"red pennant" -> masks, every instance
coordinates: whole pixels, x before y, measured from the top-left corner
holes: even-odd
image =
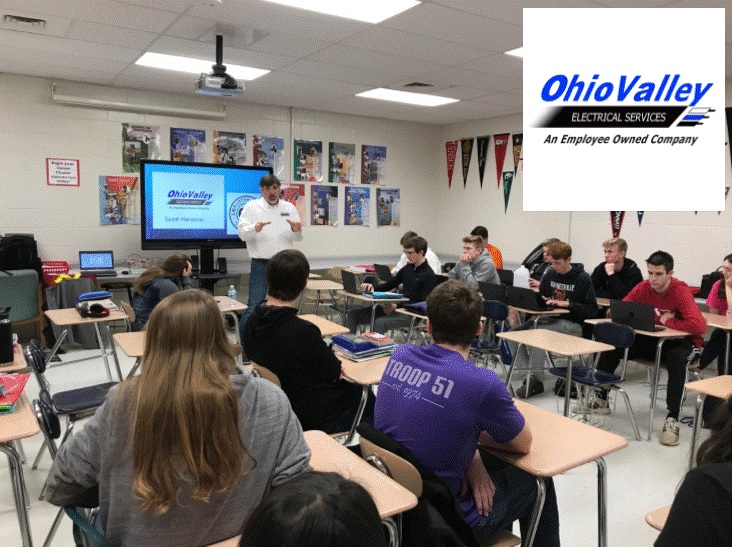
[[[612,237],[616,238],[620,236],[621,231],[623,222],[624,221],[625,211],[610,211],[610,219],[612,231]]]
[[[448,185],[450,189],[451,187],[452,177],[455,164],[457,148],[458,148],[458,140],[446,142],[447,169],[448,181]]]
[[[500,187],[501,180],[507,147],[509,140],[509,133],[499,134],[494,136],[494,146],[496,161],[496,165],[497,187]]]
[[[472,154],[474,140],[471,136],[471,138],[460,139],[462,155],[462,171],[464,182],[464,188],[466,187],[467,179],[468,172]]]
[[[513,147],[514,174],[515,176],[517,173],[519,162],[521,158],[523,135],[522,132],[512,135]]]

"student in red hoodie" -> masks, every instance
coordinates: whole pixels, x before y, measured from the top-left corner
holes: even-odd
[[[663,346],[661,357],[668,370],[667,399],[668,414],[659,440],[662,445],[675,446],[679,444],[679,431],[678,420],[684,384],[686,380],[686,366],[688,357],[694,347],[700,348],[707,325],[687,284],[673,277],[674,259],[668,252],[656,251],[646,260],[647,264],[648,280],[643,281],[634,287],[623,300],[653,305],[655,312],[655,322],[673,329],[687,332],[690,335],[683,338],[666,340]],[[628,358],[640,357],[654,359],[658,342],[655,338],[639,335],[629,351]],[[603,353],[598,364],[598,370],[614,373],[623,354],[623,349]],[[598,399],[597,403],[607,409],[606,401]]]

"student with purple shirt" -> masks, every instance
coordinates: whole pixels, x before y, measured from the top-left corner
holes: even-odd
[[[480,329],[482,302],[477,292],[462,282],[450,280],[435,288],[427,299],[428,327],[435,344],[420,347],[405,345],[398,348],[390,359],[379,386],[375,412],[375,427],[398,441],[422,463],[446,483],[458,502],[479,543],[484,544],[488,538],[515,520],[520,520],[522,536],[526,531],[537,492],[536,478],[510,465],[500,462],[478,450],[478,444],[511,452],[528,453],[533,437],[522,415],[515,406],[505,386],[492,371],[478,368],[467,359],[471,342]],[[558,513],[553,482],[546,478],[546,499],[536,534],[534,545],[550,546],[559,545]]]

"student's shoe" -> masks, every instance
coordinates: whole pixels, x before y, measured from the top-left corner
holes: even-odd
[[[609,415],[611,411],[607,400],[596,398],[590,401],[585,405],[578,403],[573,404],[571,410],[573,414],[581,414],[585,412],[598,415]]]
[[[663,427],[663,429],[659,439],[660,443],[667,446],[675,446],[679,444],[679,426],[677,420],[672,417],[667,417]]]
[[[543,393],[544,389],[543,383],[539,381],[532,375],[531,375],[529,380],[528,393],[527,392],[526,379],[522,384],[516,391],[516,395],[520,398],[528,398],[538,394]]]

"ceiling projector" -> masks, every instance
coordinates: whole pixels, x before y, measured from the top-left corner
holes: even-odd
[[[239,83],[236,79],[226,73],[226,66],[222,64],[223,51],[223,39],[222,35],[216,35],[216,64],[212,65],[212,74],[202,73],[196,84],[196,93],[204,95],[222,97],[232,97],[241,94],[244,90],[244,85]]]

